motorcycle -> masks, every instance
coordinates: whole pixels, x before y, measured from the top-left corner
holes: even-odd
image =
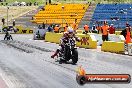
[[[66,62],[70,60],[71,58],[72,60],[72,64],[76,64],[78,60],[78,52],[76,47],[75,46],[75,40],[71,39],[70,38],[69,42],[64,45],[64,49],[60,52],[59,51],[59,56],[60,60],[59,63],[62,64],[63,62],[68,63]]]

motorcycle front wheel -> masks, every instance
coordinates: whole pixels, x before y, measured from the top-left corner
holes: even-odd
[[[73,55],[72,56],[72,60],[73,64],[76,64],[78,60],[78,53],[77,49],[74,49],[72,53]]]

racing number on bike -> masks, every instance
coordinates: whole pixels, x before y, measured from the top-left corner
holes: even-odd
[[[89,37],[82,37],[81,41],[81,45],[84,44],[85,45],[89,45],[89,41],[88,43]]]

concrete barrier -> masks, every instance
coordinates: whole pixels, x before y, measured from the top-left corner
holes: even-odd
[[[76,30],[77,33],[82,34],[84,30]]]
[[[56,43],[59,44],[60,43],[60,39],[63,35],[63,33],[58,33],[46,32],[45,39],[46,42]]]
[[[116,36],[117,35],[120,35],[122,31],[115,31]],[[131,35],[132,37],[132,33],[131,31]]]
[[[79,47],[92,49],[96,49],[97,47],[97,41],[95,37],[95,36],[90,33],[86,34],[88,35],[84,34],[77,34],[77,36],[81,38],[81,42],[77,42],[77,46]]]
[[[116,36],[117,35],[120,35],[121,33],[121,31],[115,31]]]
[[[118,42],[110,41],[107,41],[103,42],[101,49],[101,51],[109,52],[116,53],[124,53],[125,49],[124,48],[124,42]]]
[[[15,33],[20,34],[22,33],[22,29],[25,29],[21,26],[17,26],[15,27],[19,30]]]
[[[132,57],[132,43],[128,43],[128,55],[131,55]]]
[[[25,28],[23,26],[15,26],[15,27],[13,27],[10,29],[10,32],[11,34],[33,34],[33,30],[31,28]],[[4,31],[2,30],[2,28],[0,28],[0,33],[2,33],[3,35]],[[17,32],[14,32],[14,30],[17,30]],[[6,27],[6,26],[5,26]],[[3,27],[4,28],[4,27]]]
[[[19,30],[15,33],[20,34],[33,34],[33,30],[29,28],[24,29],[23,26],[17,26],[15,27]]]
[[[109,35],[108,39],[109,37],[109,41],[122,42],[126,41],[125,40],[124,36],[120,35],[110,34]],[[97,45],[99,46],[102,45],[103,41],[102,40],[102,34],[97,34],[93,33],[93,34],[95,37],[97,41]]]
[[[97,39],[96,41],[95,36],[89,33],[90,34],[84,35],[86,34],[77,34],[75,35],[81,38],[81,42],[77,42],[77,46],[82,48],[86,48],[95,49],[97,48]],[[57,45],[60,41],[60,39],[63,35],[63,33],[55,33],[47,32],[45,36],[45,41],[53,43],[57,43]]]

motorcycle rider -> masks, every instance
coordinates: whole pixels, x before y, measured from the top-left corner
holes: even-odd
[[[74,30],[70,27],[69,27],[66,33],[65,31],[61,39],[60,38],[60,42],[59,47],[56,51],[51,57],[52,58],[54,58],[56,55],[57,57],[59,52],[64,50],[64,48],[65,44],[69,42],[69,39],[73,39],[75,44],[76,44],[76,41],[78,41],[79,43],[80,39],[80,38],[76,36],[75,35]]]

